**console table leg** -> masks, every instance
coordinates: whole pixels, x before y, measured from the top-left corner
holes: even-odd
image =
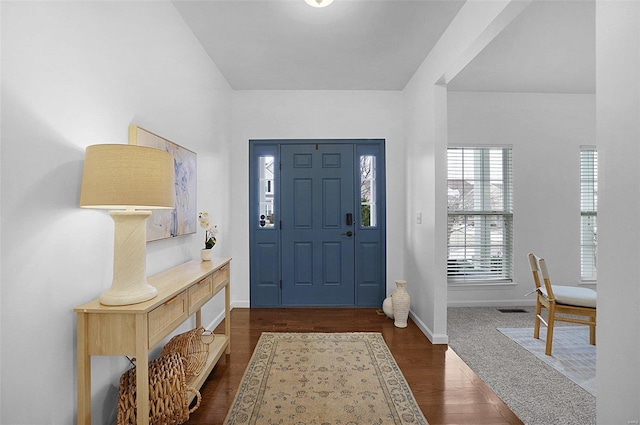
[[[137,425],[149,425],[149,378],[148,341],[145,336],[148,335],[146,315],[139,314],[136,318],[136,333],[139,337],[136,337],[136,394],[137,416]]]
[[[88,352],[88,334],[87,315],[83,313],[78,313],[77,316],[77,425],[91,425],[91,358]]]
[[[230,343],[230,329],[231,325],[230,310],[230,286],[228,283],[225,288],[225,334],[228,340],[228,343],[225,354],[230,354],[231,350]]]

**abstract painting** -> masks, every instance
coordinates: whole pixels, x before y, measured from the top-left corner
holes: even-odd
[[[147,222],[147,242],[195,233],[197,229],[196,198],[197,178],[197,157],[195,153],[149,131],[135,125],[129,125],[129,144],[144,146],[159,149],[169,153],[174,157],[175,179],[175,208],[171,210],[153,210]]]

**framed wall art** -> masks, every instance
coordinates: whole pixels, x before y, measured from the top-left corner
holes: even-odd
[[[175,179],[175,208],[171,210],[153,210],[147,222],[147,242],[196,233],[197,229],[196,197],[197,183],[197,157],[196,153],[182,147],[167,139],[135,125],[129,125],[129,144],[144,146],[159,149],[169,153],[174,157]]]

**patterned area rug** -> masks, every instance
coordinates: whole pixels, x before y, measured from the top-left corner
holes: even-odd
[[[252,424],[333,425],[373,425],[377,424],[418,425],[428,425],[401,372],[384,341],[381,333],[262,333],[235,398],[225,420],[225,425]]]
[[[595,397],[596,353],[596,346],[589,345],[589,326],[563,326],[555,327],[554,332],[552,351],[552,356],[545,355],[546,327],[541,326],[540,339],[533,338],[533,328],[498,328],[499,331],[570,379]]]

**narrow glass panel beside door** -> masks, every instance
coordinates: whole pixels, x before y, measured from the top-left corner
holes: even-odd
[[[361,199],[361,225],[364,227],[376,227],[377,223],[376,192],[376,157],[372,155],[360,155],[360,177]]]
[[[360,218],[357,228],[356,247],[356,305],[369,307],[380,306],[386,294],[386,261],[385,224],[384,157],[384,143],[365,143],[356,145],[356,162],[359,167],[356,173],[359,178]]]
[[[277,181],[278,145],[262,145],[250,144],[250,212],[249,216],[250,226],[250,276],[251,282],[250,295],[251,305],[257,307],[280,306],[280,246],[277,221]]]
[[[275,193],[274,180],[274,156],[261,156],[258,158],[259,166],[259,211],[260,227],[274,227],[274,197]]]

